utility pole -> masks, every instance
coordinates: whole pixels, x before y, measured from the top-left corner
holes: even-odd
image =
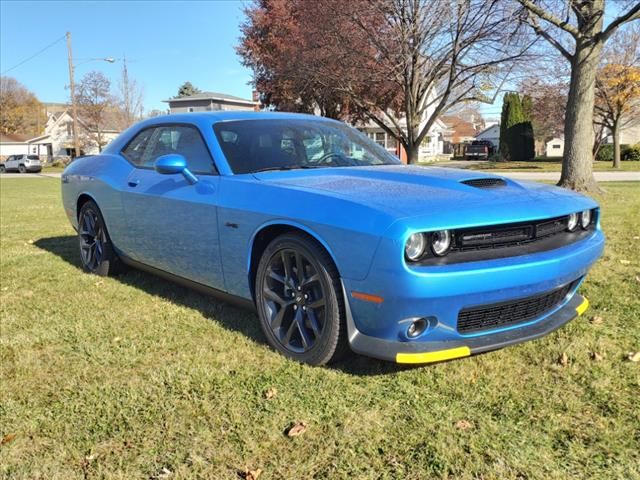
[[[73,139],[76,158],[80,156],[80,148],[78,136],[77,121],[77,106],[75,94],[74,69],[73,63],[71,41],[71,33],[67,31],[66,35],[68,54],[68,60],[70,83],[70,92],[72,107],[72,115],[73,119],[72,126]]]

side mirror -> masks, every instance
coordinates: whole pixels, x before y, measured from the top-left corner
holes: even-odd
[[[155,170],[159,173],[168,175],[175,174],[182,174],[190,184],[194,184],[198,182],[197,177],[191,173],[187,167],[186,159],[182,155],[176,154],[168,154],[162,156],[157,159],[154,165]]]

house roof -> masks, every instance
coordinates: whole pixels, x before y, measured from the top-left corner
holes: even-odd
[[[119,127],[120,120],[117,112],[108,112],[110,111],[104,113],[104,124],[102,127],[102,132],[113,133],[118,133],[122,131],[122,128]],[[69,121],[73,118],[69,112],[65,110],[65,111],[58,112],[50,114],[50,118],[53,118],[54,124],[61,120],[65,115],[69,117]],[[78,122],[88,129],[87,121],[79,114]]]
[[[162,101],[167,103],[180,102],[186,102],[196,100],[214,100],[226,102],[240,103],[250,105],[255,105],[258,103],[251,100],[244,99],[239,97],[222,93],[214,92],[203,92],[189,96],[174,98]]]
[[[22,135],[13,133],[11,134],[0,133],[0,143],[23,143],[29,138],[26,136]]]
[[[455,116],[442,116],[441,118],[443,123],[452,131],[454,137],[475,137],[478,132],[477,132],[472,123],[465,120],[459,117]]]
[[[493,128],[496,128],[496,126],[499,130],[499,124],[494,124],[490,126],[479,132],[475,135],[476,137],[481,135],[487,132]]]

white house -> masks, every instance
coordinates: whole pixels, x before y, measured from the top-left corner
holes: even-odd
[[[29,153],[28,145],[26,142],[27,138],[23,136],[15,134],[8,134],[0,133],[0,157],[4,158],[11,155],[25,154]]]
[[[500,124],[494,124],[487,128],[486,128],[475,136],[475,140],[486,140],[490,141],[493,145],[496,151],[498,151],[500,142]]]
[[[27,140],[29,154],[45,156],[49,159],[56,157],[71,157],[75,155],[73,136],[73,117],[66,111],[50,114],[46,123],[43,135]],[[86,155],[99,153],[99,148],[96,140],[97,132],[89,128],[82,119],[78,119],[78,134],[82,148],[81,153]],[[103,147],[118,136],[120,131],[111,115],[107,115],[107,123],[100,133],[101,141]]]
[[[545,143],[545,157],[562,157],[564,152],[564,138],[556,137]]]

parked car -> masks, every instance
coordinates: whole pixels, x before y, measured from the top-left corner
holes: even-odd
[[[62,199],[67,216],[76,230],[83,269],[104,276],[127,266],[139,268],[256,310],[265,338],[273,348],[294,359],[316,365],[330,362],[347,350],[398,363],[424,363],[462,357],[537,338],[555,330],[586,310],[588,301],[576,292],[604,247],[598,205],[590,198],[555,186],[522,182],[474,171],[402,165],[397,158],[342,122],[307,115],[264,112],[209,112],[158,117],[141,122],[112,142],[100,155],[76,159],[62,174]]]
[[[494,153],[494,149],[493,145],[490,141],[484,140],[477,140],[468,145],[465,146],[465,159],[476,159],[487,160],[490,155]]]
[[[0,173],[9,172],[17,172],[21,173],[32,172],[39,172],[42,170],[42,166],[38,156],[36,155],[31,155],[22,154],[18,155],[11,155],[4,161],[0,162]]]

